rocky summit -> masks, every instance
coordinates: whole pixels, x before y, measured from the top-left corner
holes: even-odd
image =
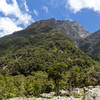
[[[89,32],[81,26],[78,22],[74,21],[66,20],[57,20],[53,18],[50,18],[52,19],[38,21],[35,23],[34,23],[27,28],[25,29],[34,29],[32,30],[36,29],[36,26],[38,30],[39,29],[41,31],[46,30],[44,29],[55,28],[59,31],[66,34],[72,39],[74,39],[75,42],[78,42],[78,40],[88,37],[90,34],[90,32]]]

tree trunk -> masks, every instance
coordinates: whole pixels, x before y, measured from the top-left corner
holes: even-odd
[[[58,83],[56,79],[55,82],[55,89],[56,95],[57,97],[60,93],[59,92],[59,81]]]

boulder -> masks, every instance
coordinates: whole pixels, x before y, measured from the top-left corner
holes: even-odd
[[[55,92],[49,92],[51,93],[46,93],[40,94],[41,97],[46,98],[50,98],[55,95]]]
[[[89,87],[87,88],[92,90],[94,87],[92,86],[87,86]]]
[[[87,92],[86,93],[83,99],[84,100],[100,100],[100,88],[94,88],[92,89]]]

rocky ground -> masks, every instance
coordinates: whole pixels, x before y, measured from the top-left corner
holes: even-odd
[[[96,87],[90,86],[87,88],[86,87],[83,89],[77,88],[72,91],[72,96],[68,96],[70,97],[66,96],[68,93],[67,89],[66,91],[62,90],[61,92],[62,96],[56,96],[58,97],[54,96],[54,92],[48,93],[50,94],[45,93],[41,94],[41,97],[37,98],[34,97],[30,98],[24,98],[20,97],[11,99],[6,99],[9,100],[100,100],[100,86],[94,86]],[[86,93],[84,94],[83,92],[85,89]]]
[[[59,97],[50,98],[52,99],[42,98],[20,98],[8,99],[11,100],[82,100],[82,98],[77,98],[71,97],[65,98],[67,97],[63,97],[57,96]]]

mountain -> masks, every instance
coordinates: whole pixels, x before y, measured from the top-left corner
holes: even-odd
[[[69,21],[61,21],[53,19],[48,19],[50,20],[46,20],[38,21],[34,23],[25,29],[21,31],[16,32],[11,35],[0,38],[0,71],[3,73],[7,73],[12,75],[16,75],[20,74],[29,75],[35,72],[36,71],[47,71],[49,66],[56,63],[61,62],[63,62],[67,64],[69,69],[74,66],[79,66],[84,68],[88,68],[96,65],[96,62],[94,61],[88,56],[78,48],[76,46],[72,40],[73,39],[76,41],[78,39],[86,37],[90,34],[82,28],[78,23]],[[71,38],[71,39],[69,38],[70,36]]]
[[[50,28],[56,28],[57,30],[66,34],[72,39],[74,39],[75,43],[78,43],[79,40],[85,38],[90,35],[90,33],[82,27],[79,23],[75,21],[65,20],[57,20],[53,18],[51,18],[51,19],[39,21],[35,23],[34,23],[27,28],[28,29],[36,29],[37,26],[38,28],[38,30],[43,31],[44,28],[46,31],[46,27],[48,30],[48,26]]]
[[[82,50],[94,59],[98,61],[100,61],[100,30],[96,31],[98,32],[93,33],[88,37],[81,42],[80,45],[81,50]]]
[[[76,42],[77,44],[82,43],[79,41],[83,41],[85,37],[89,36],[89,33],[82,28],[78,23],[70,21],[61,21],[53,19],[49,19],[47,20],[37,21],[25,29],[21,31],[16,32],[11,35],[10,35],[0,38],[0,100],[5,100],[10,98],[21,97],[31,97],[33,96],[40,97],[42,93],[46,93],[55,92],[55,94],[58,94],[60,90],[67,90],[65,89],[72,90],[73,88],[82,87],[100,85],[100,64],[92,59],[86,54],[77,47]]]

